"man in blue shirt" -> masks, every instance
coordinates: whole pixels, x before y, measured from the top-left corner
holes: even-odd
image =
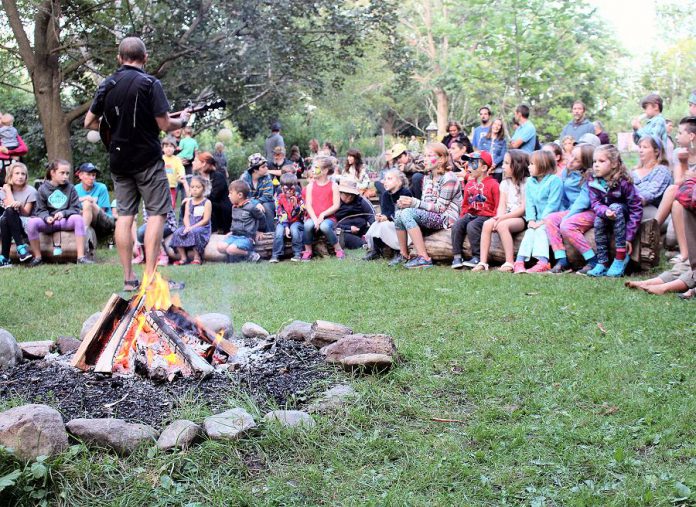
[[[585,134],[595,134],[595,129],[594,124],[585,117],[586,111],[586,106],[582,101],[576,100],[572,106],[572,112],[573,118],[563,129],[559,138],[562,140],[567,136],[572,136],[576,142]]]
[[[479,109],[480,125],[474,128],[471,139],[472,145],[476,151],[480,151],[480,140],[489,132],[491,125],[491,117],[492,113],[490,108],[488,106],[484,106]]]
[[[519,127],[515,131],[510,142],[510,148],[515,149],[520,149],[529,153],[532,153],[535,149],[537,137],[535,127],[529,119],[530,110],[528,106],[524,105],[518,105],[515,111],[515,120],[519,123]]]
[[[82,216],[86,227],[92,226],[99,237],[111,234],[114,230],[115,226],[115,221],[112,214],[108,190],[105,184],[95,181],[99,171],[92,163],[86,162],[79,166],[76,173],[80,183],[75,186],[82,208]]]

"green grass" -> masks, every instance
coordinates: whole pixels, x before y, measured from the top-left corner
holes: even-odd
[[[694,306],[675,297],[655,297],[624,289],[621,281],[573,276],[516,276],[493,273],[454,273],[447,266],[419,272],[387,268],[383,262],[361,263],[353,253],[346,262],[323,260],[306,264],[214,265],[164,269],[165,274],[188,284],[182,295],[184,306],[193,313],[214,311],[232,314],[237,327],[249,319],[275,332],[289,321],[324,319],[344,323],[361,332],[384,332],[393,335],[406,361],[387,375],[350,379],[360,398],[338,414],[319,417],[316,429],[292,433],[266,428],[234,445],[208,442],[186,453],[162,454],[146,449],[126,459],[80,446],[46,463],[50,470],[49,492],[57,503],[76,505],[310,505],[322,504],[369,505],[669,505],[689,491],[689,502],[696,502],[696,358]],[[112,256],[97,266],[46,266],[34,270],[16,269],[0,271],[0,324],[22,341],[78,334],[83,319],[100,308],[121,285],[121,273]],[[204,413],[194,406],[184,407],[185,413],[194,419]],[[17,465],[0,464],[0,477]],[[462,422],[435,422],[432,418],[454,419]]]

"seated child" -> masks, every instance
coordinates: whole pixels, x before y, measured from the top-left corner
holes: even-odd
[[[453,256],[452,269],[460,269],[466,267],[474,268],[480,261],[480,246],[481,234],[484,223],[496,214],[500,197],[499,183],[492,175],[494,168],[491,154],[485,150],[461,157],[465,161],[468,178],[463,191],[463,196],[461,216],[453,225],[451,233],[453,250]],[[472,256],[467,261],[462,260],[463,243],[468,233]]]
[[[530,157],[529,170],[530,174],[525,187],[525,218],[528,224],[528,228],[520,245],[514,265],[514,273],[542,273],[550,270],[549,255],[549,243],[545,228],[544,219],[550,214],[560,209],[562,197],[562,182],[556,174],[556,161],[554,155],[546,151],[539,150],[533,152]],[[530,269],[526,271],[524,263],[533,256],[539,261]]]
[[[339,243],[335,230],[337,220],[334,213],[340,208],[340,194],[337,186],[329,177],[335,172],[336,160],[332,157],[317,157],[314,170],[315,174],[313,179],[306,188],[305,206],[307,214],[307,218],[304,223],[304,250],[302,256],[302,261],[306,262],[310,261],[313,255],[312,246],[314,239],[314,234],[319,231],[325,235],[328,243],[334,247],[336,256],[339,260],[344,259],[345,255]]]
[[[277,223],[275,231],[272,256],[269,262],[277,263],[284,252],[284,238],[291,238],[293,253],[292,261],[296,262],[301,261],[303,242],[303,229],[304,201],[297,188],[298,180],[294,173],[286,172],[280,176],[280,191],[275,197]]]
[[[161,142],[163,153],[163,158],[165,170],[167,176],[172,202],[172,206],[176,208],[177,188],[178,185],[182,185],[184,193],[183,195],[189,195],[188,183],[183,163],[179,157],[174,155],[176,148],[176,140],[170,136],[166,136]]]
[[[224,240],[217,243],[216,247],[219,252],[227,254],[229,263],[244,260],[257,263],[260,259],[260,255],[254,251],[254,242],[258,235],[259,223],[265,221],[264,212],[251,202],[249,198],[251,190],[248,184],[241,180],[236,180],[229,184],[229,197],[232,204],[232,219],[231,232],[225,236]]]
[[[344,247],[348,249],[355,249],[360,248],[366,243],[363,238],[369,227],[375,221],[375,212],[370,202],[364,197],[361,194],[358,181],[348,177],[343,177],[338,188],[340,196],[341,203],[336,213],[337,227],[343,232]]]
[[[203,255],[211,234],[211,225],[212,203],[205,197],[207,181],[199,176],[193,176],[189,185],[191,197],[186,200],[184,207],[184,225],[176,230],[170,243],[171,248],[176,248],[179,254],[179,259],[173,264],[182,265],[188,263],[187,250],[193,250],[193,257],[192,264],[198,265],[202,263]]]
[[[529,173],[528,167],[529,161],[529,156],[525,151],[517,149],[511,149],[503,157],[503,180],[499,187],[500,195],[497,213],[492,219],[485,222],[482,229],[480,249],[481,255],[479,263],[472,271],[485,271],[489,270],[488,259],[493,231],[497,232],[503,247],[506,262],[498,269],[502,272],[512,272],[514,268],[514,245],[512,234],[523,231],[527,225],[524,218],[525,212],[525,198],[524,189]]]
[[[589,185],[591,206],[596,215],[594,225],[598,264],[588,272],[588,276],[598,277],[603,276],[622,277],[629,261],[632,250],[632,242],[639,228],[643,212],[641,198],[622,160],[618,149],[612,145],[602,145],[594,151],[594,179]],[[616,251],[615,259],[609,268],[609,246],[612,229],[614,234]]]
[[[8,151],[19,147],[18,131],[13,125],[14,119],[13,115],[6,113],[0,117],[0,145]]]
[[[73,185],[69,182],[70,170],[69,162],[62,160],[53,160],[48,166],[44,181],[38,191],[35,212],[35,216],[31,217],[27,225],[27,233],[34,258],[28,264],[33,267],[40,265],[42,260],[39,237],[41,232],[54,233],[54,256],[62,256],[62,250],[60,242],[60,231],[74,231],[76,239],[77,263],[82,264],[90,264],[94,262],[85,256],[84,246],[85,227],[80,208],[79,198]]]
[[[399,250],[399,243],[394,222],[394,216],[396,212],[396,203],[401,196],[412,197],[407,178],[403,172],[397,169],[389,169],[384,174],[382,181],[384,191],[380,197],[380,209],[381,213],[376,215],[375,221],[366,232],[365,236],[369,249],[363,260],[370,261],[382,257],[384,245],[394,250]]]
[[[0,241],[2,245],[0,253],[0,267],[12,267],[9,256],[12,240],[15,241],[17,252],[20,262],[26,262],[31,260],[32,256],[26,243],[26,228],[37,199],[37,192],[35,188],[27,183],[28,173],[26,166],[20,162],[14,162],[9,166],[6,178],[6,184],[0,188]]]
[[[111,210],[108,190],[105,184],[95,181],[100,171],[91,163],[87,162],[80,165],[77,171],[76,176],[81,182],[74,187],[77,193],[82,207],[82,216],[86,227],[93,227],[99,238],[113,233],[115,226],[115,221]]]

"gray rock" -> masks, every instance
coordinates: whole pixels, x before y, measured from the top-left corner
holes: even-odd
[[[312,324],[310,323],[296,320],[283,328],[278,335],[278,339],[283,340],[308,341],[310,337]]]
[[[47,356],[55,348],[55,343],[51,340],[46,340],[42,341],[23,342],[18,345],[22,351],[24,358],[32,360],[41,359]]]
[[[376,354],[385,355],[394,358],[396,355],[396,348],[392,337],[382,334],[355,334],[348,335],[334,343],[326,346],[321,349],[321,353],[325,356],[327,362],[334,363],[342,363],[344,359],[351,356],[367,354]]]
[[[266,414],[263,419],[266,422],[276,422],[285,427],[292,427],[303,426],[309,428],[313,427],[317,424],[312,417],[306,412],[295,410],[275,410]]]
[[[199,322],[209,330],[216,334],[223,330],[225,339],[231,339],[234,333],[233,324],[231,318],[226,315],[218,313],[209,313],[198,316]]]
[[[247,322],[242,326],[241,333],[244,337],[249,338],[266,338],[271,334],[262,327],[252,322]]]
[[[102,419],[74,419],[68,422],[66,426],[69,433],[85,443],[107,447],[112,449],[121,455],[128,455],[142,444],[155,441],[158,436],[158,432],[150,426],[142,424],[130,423],[120,419],[106,418]]]
[[[248,431],[257,426],[252,416],[242,408],[235,408],[209,417],[204,420],[203,427],[208,437],[214,440],[233,440],[239,438]]]
[[[0,370],[6,368],[10,368],[21,362],[23,356],[22,351],[11,333],[3,329],[0,329]]]
[[[343,358],[340,362],[347,371],[359,370],[366,373],[379,372],[383,372],[389,370],[393,364],[393,360],[391,356],[383,354],[371,353],[353,355]]]
[[[357,394],[353,388],[345,383],[341,385],[338,385],[326,391],[313,403],[307,408],[308,412],[313,413],[318,413],[331,411],[342,407],[349,399],[356,397]]]
[[[101,316],[101,312],[96,312],[86,319],[83,324],[81,329],[80,336],[80,341],[84,340],[84,339],[87,334],[97,322]]]
[[[189,420],[176,420],[166,427],[160,436],[157,442],[158,449],[166,451],[175,448],[187,449],[200,437],[202,429],[200,426]]]
[[[80,346],[81,342],[75,338],[66,336],[60,336],[56,341],[57,348],[59,353],[63,355],[72,353],[76,351]]]
[[[30,460],[42,455],[50,456],[61,452],[68,447],[68,436],[61,415],[54,409],[45,405],[37,404],[31,404],[14,408],[0,413],[0,445],[13,449],[15,454],[21,459]]]

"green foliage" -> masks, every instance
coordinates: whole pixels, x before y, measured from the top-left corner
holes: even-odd
[[[4,505],[20,505],[47,506],[50,498],[53,494],[53,466],[46,456],[40,456],[33,462],[25,463],[19,460],[6,449],[0,446],[0,502]]]

